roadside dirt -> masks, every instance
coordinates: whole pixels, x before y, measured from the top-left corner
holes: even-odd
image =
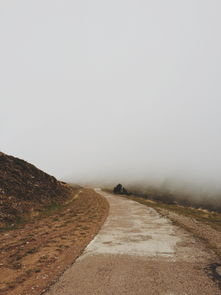
[[[39,295],[48,288],[64,271],[67,267],[71,265],[82,252],[85,247],[93,238],[98,232],[108,213],[109,206],[105,199],[94,191],[89,189],[82,189],[79,192],[74,194],[67,200],[65,205],[45,212],[44,214],[35,218],[30,222],[15,230],[0,232],[0,294],[15,295]]]
[[[166,217],[173,221],[174,223],[183,227],[205,242],[209,248],[213,249],[213,250],[221,259],[221,233],[220,231],[213,228],[209,225],[201,222],[193,218],[190,218],[170,211],[168,210],[162,209],[158,211]]]
[[[219,286],[210,277],[206,270],[210,265],[214,265],[218,258],[214,252],[206,247],[205,244],[184,229],[173,224],[169,219],[162,216],[154,209],[143,205],[131,200],[104,192],[99,192],[106,197],[110,205],[110,209],[108,217],[102,228],[96,237],[87,247],[84,252],[68,270],[63,274],[55,285],[53,285],[45,295],[111,295],[115,294],[146,295],[220,295]]]

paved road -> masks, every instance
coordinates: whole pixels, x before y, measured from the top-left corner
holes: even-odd
[[[203,245],[184,230],[174,225],[167,219],[161,216],[153,209],[127,199],[102,192],[98,189],[97,191],[106,197],[110,204],[110,210],[109,215],[104,225],[99,233],[93,241],[88,245],[83,254],[75,263],[71,268],[67,270],[57,283],[47,292],[47,295],[119,295],[123,294],[140,295],[220,295],[221,292],[215,284],[207,275],[204,270],[207,265],[213,262],[215,258],[212,253],[205,249]]]

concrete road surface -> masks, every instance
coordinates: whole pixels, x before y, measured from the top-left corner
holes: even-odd
[[[195,294],[200,295],[220,295],[221,292],[217,285],[209,278],[204,269],[216,259],[212,252],[206,249],[202,243],[196,239],[186,231],[174,225],[167,219],[161,216],[153,209],[127,199],[97,190],[101,194],[105,196],[110,204],[110,210],[109,215],[104,225],[99,233],[96,237],[88,246],[81,257],[63,274],[59,280],[46,294],[51,295],[119,295],[123,294],[140,295],[191,295]]]

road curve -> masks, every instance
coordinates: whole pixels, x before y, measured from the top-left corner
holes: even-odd
[[[220,295],[220,291],[217,285],[209,278],[204,269],[210,264],[215,261],[215,256],[198,241],[186,231],[174,225],[167,219],[161,216],[154,210],[138,203],[124,198],[103,192],[98,189],[96,191],[106,197],[110,205],[110,210],[108,218],[99,233],[95,238],[87,247],[79,259],[62,275],[57,283],[50,288],[46,295],[119,295],[123,294],[140,295]]]

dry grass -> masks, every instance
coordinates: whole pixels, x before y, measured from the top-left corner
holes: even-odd
[[[81,189],[82,192],[76,191],[71,197],[69,201],[62,205],[48,207],[30,222],[27,220],[22,224],[17,224],[15,229],[10,228],[10,231],[6,228],[0,235],[0,294],[15,295],[29,295],[40,294],[57,276],[63,272],[65,268],[73,262],[83,250],[99,229],[107,214],[108,209],[108,205],[105,199],[92,190],[86,189]]]
[[[221,231],[221,213],[209,211],[208,210],[192,208],[193,207],[188,207],[172,204],[166,204],[162,202],[159,202],[142,198],[134,196],[129,196],[128,198],[148,206],[153,208],[159,211],[161,209],[167,210],[187,217],[193,218],[196,220],[204,223],[219,231]]]

